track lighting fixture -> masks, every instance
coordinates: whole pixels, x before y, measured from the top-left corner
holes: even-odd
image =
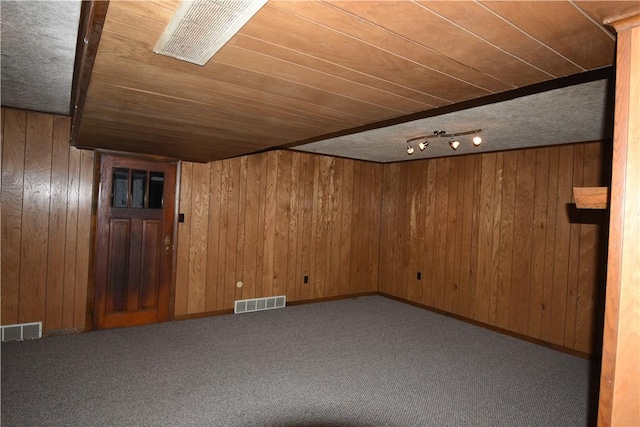
[[[434,138],[440,138],[444,137],[449,138],[449,145],[453,150],[457,150],[462,142],[456,137],[468,135],[475,135],[472,139],[472,143],[474,146],[478,146],[482,143],[482,139],[478,134],[483,130],[479,129],[468,131],[463,132],[449,133],[443,130],[437,130],[433,131],[432,135],[424,135],[407,139],[407,154],[412,155],[415,150],[412,145],[413,142],[421,140],[418,144],[419,151],[424,151],[429,145],[429,139]]]

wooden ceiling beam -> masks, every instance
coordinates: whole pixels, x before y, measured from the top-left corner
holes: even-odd
[[[70,144],[76,146],[76,140],[93,68],[109,4],[109,0],[102,0],[96,1],[93,0],[89,1],[82,1],[81,12],[73,80],[72,88],[71,107],[72,116],[71,127]]]

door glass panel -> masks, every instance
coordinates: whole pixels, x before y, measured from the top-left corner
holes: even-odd
[[[147,179],[147,171],[135,170],[132,173],[132,208],[144,208],[145,206],[146,185]]]
[[[164,173],[160,172],[150,172],[149,193],[149,198],[148,209],[162,209],[163,205],[164,179]]]
[[[129,190],[129,169],[119,168],[114,168],[113,171],[112,207],[127,207],[127,202]]]

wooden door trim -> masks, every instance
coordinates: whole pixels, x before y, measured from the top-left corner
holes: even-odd
[[[170,321],[175,319],[175,300],[177,277],[177,251],[178,231],[180,204],[181,180],[182,160],[176,160],[176,178],[174,211],[173,232],[172,236],[174,248],[171,259],[172,267],[170,282],[169,309],[169,319]]]

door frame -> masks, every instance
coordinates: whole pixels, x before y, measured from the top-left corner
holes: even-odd
[[[98,232],[97,228],[98,206],[100,194],[100,180],[102,156],[109,156],[172,163],[176,164],[176,174],[175,197],[172,230],[172,236],[174,248],[171,257],[171,265],[169,299],[169,322],[175,319],[175,303],[176,281],[178,225],[179,219],[182,161],[176,158],[107,150],[94,150],[94,171],[91,210],[91,228],[89,262],[89,273],[87,291],[87,299],[85,323],[85,331],[91,331],[95,329],[94,324],[96,268],[96,256]]]

